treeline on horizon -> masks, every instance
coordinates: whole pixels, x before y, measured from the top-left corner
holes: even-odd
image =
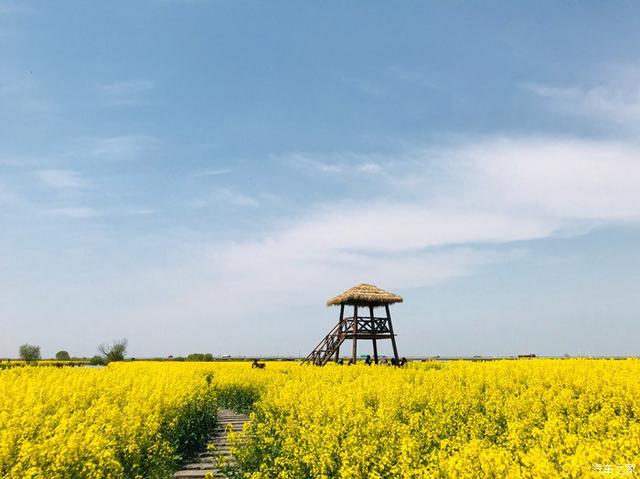
[[[99,354],[92,357],[72,357],[67,350],[58,351],[52,359],[43,359],[41,355],[41,347],[37,345],[26,343],[20,346],[18,352],[18,358],[0,358],[0,365],[3,369],[17,365],[26,364],[35,364],[59,366],[71,366],[92,365],[99,366],[118,361],[133,361],[137,359],[133,357],[127,358],[128,340],[125,338],[108,343],[102,343],[97,347]],[[186,357],[182,356],[175,357],[171,355],[160,358],[147,358],[141,359],[147,361],[182,361],[205,362],[213,361],[214,357],[212,353],[190,353]]]

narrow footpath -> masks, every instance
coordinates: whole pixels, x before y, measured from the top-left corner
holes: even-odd
[[[175,473],[174,478],[186,479],[223,478],[226,476],[218,469],[219,459],[223,457],[227,464],[234,463],[230,451],[230,446],[227,442],[226,433],[227,424],[230,424],[234,431],[238,432],[242,431],[243,425],[250,419],[247,415],[238,413],[227,409],[219,409],[218,414],[217,423],[212,435],[208,443],[215,449],[199,453],[194,459],[194,462],[183,465],[183,468]]]

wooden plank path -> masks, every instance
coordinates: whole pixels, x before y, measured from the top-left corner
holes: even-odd
[[[199,453],[194,459],[194,462],[184,465],[182,469],[178,471],[174,474],[174,478],[187,479],[224,478],[225,476],[218,467],[220,458],[228,464],[234,462],[230,452],[230,446],[227,441],[226,432],[227,425],[230,424],[234,431],[238,432],[242,431],[242,426],[250,419],[247,415],[239,413],[226,409],[219,409],[216,426],[208,443],[215,449]]]

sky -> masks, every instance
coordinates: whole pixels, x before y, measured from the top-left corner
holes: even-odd
[[[63,349],[76,356],[95,355],[99,344],[126,336],[131,357],[146,357],[208,352],[218,355],[306,355],[337,322],[337,309],[325,307],[326,300],[363,281],[402,295],[405,302],[391,307],[399,351],[403,356],[540,355],[639,355],[640,323],[640,4],[629,2],[338,2],[195,0],[132,0],[112,2],[0,0],[0,357],[15,357],[21,343],[39,344],[45,357]]]

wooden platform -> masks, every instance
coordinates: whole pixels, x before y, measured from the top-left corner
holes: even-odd
[[[233,459],[230,453],[230,446],[227,442],[226,433],[227,424],[230,424],[234,431],[241,431],[243,426],[249,419],[247,415],[238,413],[225,409],[219,409],[217,423],[208,444],[212,445],[215,449],[199,453],[192,463],[184,464],[182,468],[174,474],[174,478],[187,479],[203,479],[207,478],[214,479],[227,477],[218,469],[219,460],[222,459],[228,464],[233,464]]]

